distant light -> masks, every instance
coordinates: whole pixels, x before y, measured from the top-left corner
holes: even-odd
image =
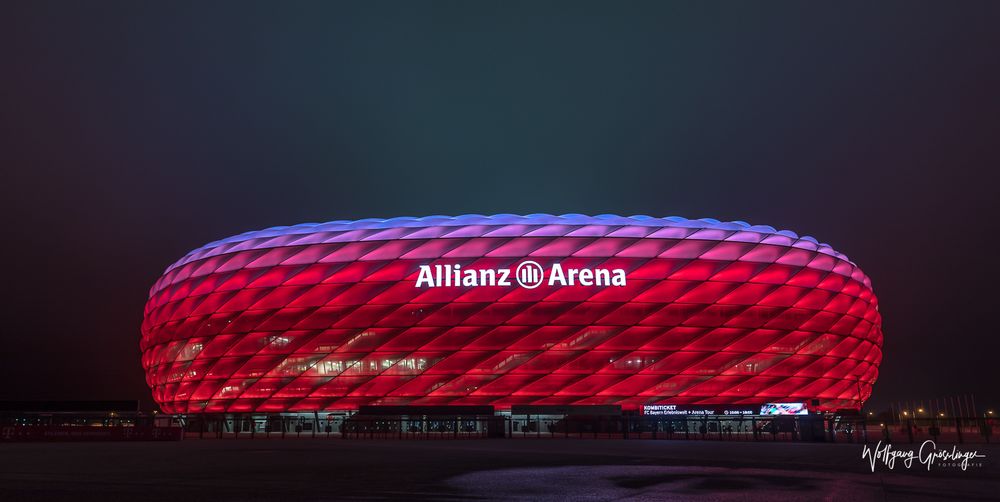
[[[923,413],[924,411],[924,409],[922,408],[918,408],[918,413]]]
[[[903,411],[903,415],[908,415],[908,411]]]

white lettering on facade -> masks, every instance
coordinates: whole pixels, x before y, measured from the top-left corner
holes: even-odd
[[[533,267],[521,267],[518,272],[517,285],[530,288],[543,283],[549,286],[567,286],[604,287],[608,286],[623,287],[627,285],[626,272],[622,269],[594,268],[564,268],[560,263],[553,263],[546,271],[533,262],[529,262]],[[435,265],[420,265],[416,283],[417,288],[434,287],[448,287],[509,286],[513,285],[511,268],[463,270],[459,264],[437,264]]]

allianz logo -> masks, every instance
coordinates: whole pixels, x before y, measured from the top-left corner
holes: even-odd
[[[533,289],[544,284],[551,286],[610,286],[621,287],[626,286],[626,275],[624,269],[592,268],[565,268],[558,263],[553,263],[547,271],[535,261],[527,260],[520,263],[513,271],[509,268],[491,269],[462,269],[460,264],[420,265],[416,287],[466,287],[489,286],[511,286],[515,284],[528,289]]]

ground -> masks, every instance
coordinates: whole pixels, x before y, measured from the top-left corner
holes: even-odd
[[[0,444],[0,500],[137,500],[150,501],[245,500],[440,499],[621,500],[852,500],[1000,500],[1000,445],[963,445],[962,450],[976,449],[987,456],[982,465],[963,471],[954,467],[935,467],[929,472],[916,464],[908,471],[898,464],[892,472],[880,464],[873,473],[858,444],[775,443],[645,440],[571,439],[422,440],[261,439],[251,440],[187,440],[179,442],[47,443]]]

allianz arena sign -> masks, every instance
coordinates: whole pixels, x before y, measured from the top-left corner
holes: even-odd
[[[550,264],[548,272],[537,262],[528,260],[520,263],[513,271],[509,268],[489,269],[462,269],[460,264],[433,265],[421,265],[415,286],[419,288],[446,287],[467,287],[490,286],[510,287],[515,285],[529,289],[533,289],[543,284],[550,286],[608,286],[623,287],[627,285],[626,272],[620,268],[565,268],[558,262]]]

